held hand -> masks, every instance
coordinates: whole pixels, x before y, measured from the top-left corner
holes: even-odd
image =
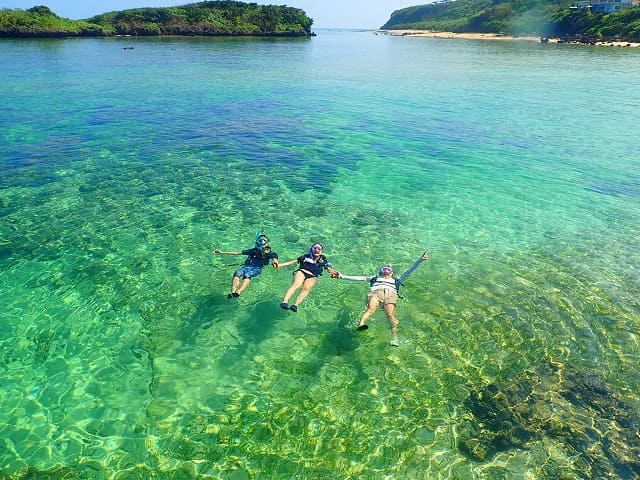
[[[337,270],[331,269],[330,268],[329,273],[331,278],[337,278],[341,275],[340,274]]]
[[[428,260],[429,258],[428,252],[427,251],[423,251],[425,252],[423,253],[421,258],[423,259],[421,260]]]
[[[280,267],[279,262],[276,260],[275,259],[272,263],[272,266],[277,269]]]

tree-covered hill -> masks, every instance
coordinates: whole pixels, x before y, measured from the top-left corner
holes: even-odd
[[[303,10],[286,6],[260,5],[229,0],[200,2],[177,7],[157,8],[142,8],[111,12],[78,21],[61,18],[44,6],[39,6],[26,10],[0,10],[0,37],[48,37],[134,35],[139,36],[172,35],[228,36],[232,35],[269,36],[313,36],[311,29],[313,22]]]
[[[107,35],[111,33],[102,26],[90,23],[86,21],[78,21],[61,18],[51,11],[48,7],[42,6],[38,6],[27,10],[12,10],[4,9],[0,10],[0,37],[54,37],[77,36],[96,36]]]
[[[491,33],[515,35],[532,35],[609,40],[640,41],[640,6],[633,7],[610,14],[594,13],[586,9],[580,10],[569,8],[576,4],[575,0],[452,0],[405,8],[394,12],[382,29],[416,29],[457,32]]]

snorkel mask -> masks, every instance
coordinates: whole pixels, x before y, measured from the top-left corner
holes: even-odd
[[[313,256],[317,254],[321,254],[323,250],[323,246],[321,244],[317,243],[311,246],[310,251],[309,251],[311,256]]]
[[[390,274],[391,276],[393,273],[393,267],[389,266],[391,265],[386,265],[382,267],[381,267],[379,271],[379,274],[382,275]]]
[[[268,248],[270,241],[268,237],[261,231],[257,233],[257,236],[255,242],[255,246],[258,250],[262,251],[266,248]]]

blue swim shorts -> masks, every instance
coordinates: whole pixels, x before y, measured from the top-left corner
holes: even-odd
[[[234,276],[250,279],[256,277],[261,273],[262,269],[258,267],[246,266],[241,267],[241,268],[234,272]]]

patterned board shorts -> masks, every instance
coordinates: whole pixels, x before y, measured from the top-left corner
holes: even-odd
[[[371,298],[376,298],[380,303],[382,307],[386,304],[392,304],[397,305],[398,299],[398,295],[396,291],[392,289],[388,288],[385,288],[368,293],[367,301],[367,306]]]
[[[234,272],[234,276],[249,279],[253,278],[257,276],[261,273],[262,269],[258,267],[244,266]]]

